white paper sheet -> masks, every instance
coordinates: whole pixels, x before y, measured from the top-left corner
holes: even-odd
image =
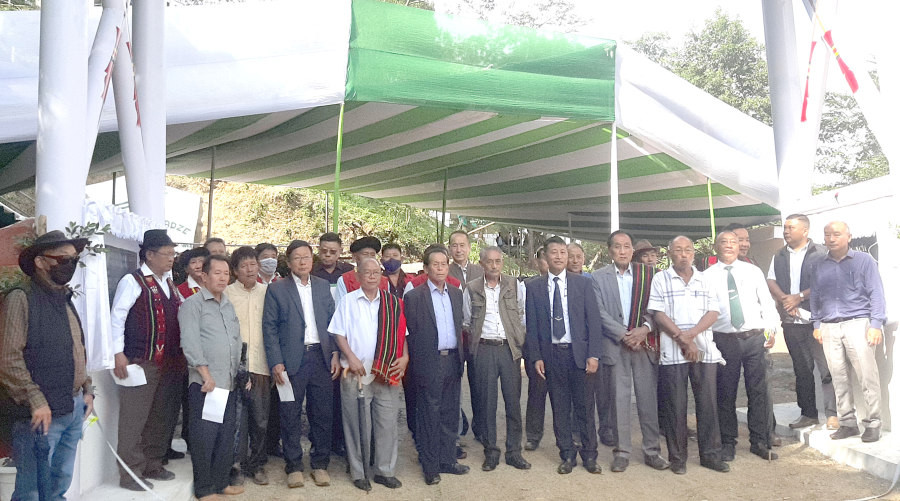
[[[229,391],[225,389],[216,387],[212,392],[206,393],[201,419],[221,424],[224,420],[224,416],[229,395]]]
[[[142,367],[136,364],[131,364],[126,367],[127,373],[127,377],[123,379],[117,378],[113,372],[113,376],[115,383],[121,386],[132,387],[141,386],[147,384],[145,372]]]
[[[286,372],[282,372],[283,384],[276,384],[276,388],[277,388],[281,402],[291,402],[295,401],[293,389]]]

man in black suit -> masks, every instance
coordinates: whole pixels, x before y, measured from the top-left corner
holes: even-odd
[[[585,398],[585,378],[597,372],[601,355],[601,340],[602,332],[601,315],[591,278],[566,272],[568,258],[565,241],[558,237],[551,237],[545,243],[546,258],[549,266],[548,275],[526,282],[526,351],[539,376],[547,379],[554,421],[554,430],[562,461],[557,470],[561,474],[570,473],[576,464],[576,451],[572,437],[573,426],[580,427],[582,442],[581,455],[584,467],[591,473],[601,473],[601,468],[597,463],[597,435],[587,425]]]
[[[448,285],[445,281],[449,271],[449,253],[445,246],[434,244],[425,249],[423,261],[428,280],[406,294],[404,299],[408,333],[407,337],[410,359],[408,370],[411,380],[416,387],[416,405],[417,421],[416,444],[426,483],[431,486],[440,482],[440,473],[465,474],[470,468],[457,462],[456,441],[460,415],[460,388],[463,369],[462,311],[463,295],[460,289]]]
[[[327,330],[335,308],[328,281],[311,275],[313,252],[309,243],[294,239],[287,248],[286,255],[291,273],[291,277],[272,283],[267,289],[263,314],[263,334],[267,360],[276,384],[291,384],[295,401],[281,401],[279,408],[288,487],[302,487],[304,483],[300,427],[301,406],[305,396],[310,429],[309,436],[313,450],[310,463],[314,484],[325,487],[331,483],[327,473],[331,451],[332,431],[332,382],[340,373],[338,350]]]

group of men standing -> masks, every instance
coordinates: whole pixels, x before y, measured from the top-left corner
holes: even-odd
[[[542,274],[524,281],[503,273],[503,253],[499,247],[482,247],[478,264],[468,262],[471,245],[466,231],[452,232],[448,247],[436,243],[423,250],[424,275],[412,277],[402,272],[402,248],[364,236],[350,245],[356,267],[341,262],[342,241],[332,232],[320,237],[318,263],[311,244],[297,239],[286,248],[287,277],[276,274],[277,250],[272,244],[238,248],[228,258],[218,238],[181,256],[189,277],[177,288],[171,278],[176,246],[162,229],[147,231],[140,247],[141,267],[120,280],[112,307],[113,344],[120,403],[118,447],[121,487],[139,491],[176,476],[163,466],[179,456],[169,449],[179,410],[183,406],[197,498],[208,501],[243,492],[242,476],[266,485],[267,435],[279,430],[288,487],[302,487],[305,482],[300,420],[304,402],[309,424],[311,478],[317,486],[327,486],[331,452],[345,452],[354,486],[369,491],[374,482],[393,489],[403,485],[396,477],[400,386],[426,484],[437,484],[441,474],[465,475],[470,469],[460,463],[461,377],[467,371],[471,397],[473,434],[484,450],[483,471],[494,471],[501,461],[496,419],[499,396],[505,400],[505,464],[521,470],[532,468],[521,452],[539,447],[545,397],[549,392],[561,475],[573,472],[579,457],[586,471],[599,474],[598,441],[613,447],[612,472],[626,471],[632,456],[632,393],[635,397],[643,463],[654,469],[686,473],[688,382],[695,397],[700,466],[727,473],[737,445],[736,395],[742,368],[748,395],[750,452],[771,461],[773,419],[766,374],[766,350],[774,344],[777,324],[781,322],[794,365],[801,416],[791,427],[818,424],[813,368],[821,374],[827,423],[835,440],[859,434],[849,381],[851,369],[862,386],[868,410],[862,441],[880,439],[880,386],[875,354],[885,316],[884,297],[876,263],[869,255],[849,249],[849,227],[837,221],[825,227],[825,248],[809,241],[809,219],[791,214],[784,223],[785,247],[775,255],[767,277],[746,257],[741,231],[724,230],[715,237],[716,256],[701,273],[694,265],[695,243],[681,235],[668,242],[668,269],[656,271],[654,247],[615,230],[606,242],[611,262],[590,274],[583,271],[584,250],[557,237],[547,239],[539,254]],[[66,288],[85,243],[51,231],[23,252],[19,265],[33,280],[31,288],[10,293],[4,303],[0,374],[4,395],[22,412],[13,438],[21,471],[34,463],[34,428],[50,438],[54,482],[24,471],[16,481],[21,500],[44,483],[59,497],[67,490],[82,418],[92,410],[93,389],[84,369],[84,342]],[[520,401],[523,357],[529,381],[525,424]],[[46,356],[49,345],[66,347],[53,356]],[[666,440],[668,460],[661,455],[661,434]]]

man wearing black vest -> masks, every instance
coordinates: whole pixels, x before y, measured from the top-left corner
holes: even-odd
[[[4,426],[12,425],[13,456],[17,471],[12,499],[62,499],[71,482],[78,442],[81,437],[83,417],[92,412],[94,398],[90,377],[86,371],[82,328],[70,299],[71,291],[67,286],[75,271],[79,255],[87,243],[87,239],[67,239],[61,231],[51,231],[41,236],[19,255],[19,267],[32,279],[28,285],[7,293],[0,315],[0,415]],[[38,460],[49,463],[46,476],[39,475]],[[50,451],[50,455],[43,458],[36,457],[35,448]]]
[[[810,287],[812,280],[812,272],[816,264],[828,254],[824,246],[812,242],[808,237],[810,223],[808,218],[801,214],[792,214],[784,221],[783,234],[786,245],[774,257],[768,272],[767,283],[781,316],[786,345],[792,360],[796,383],[797,402],[802,414],[790,427],[799,428],[819,424],[819,414],[816,403],[816,391],[813,369],[817,368],[821,377],[824,412],[827,417],[827,428],[835,431],[839,427],[834,390],[823,347],[813,337],[813,327],[810,317]]]
[[[177,314],[181,300],[172,281],[171,272],[175,256],[174,243],[164,230],[147,230],[144,235],[139,254],[142,264],[140,268],[125,276],[118,282],[111,312],[111,326],[115,359],[114,376],[121,380],[138,371],[143,373],[147,383],[137,386],[119,386],[120,405],[117,453],[130,470],[152,488],[147,479],[165,481],[175,479],[175,474],[163,468],[162,464],[169,446],[170,431],[176,419],[181,398],[186,361],[180,346],[180,332]],[[129,490],[140,491],[144,490],[124,468],[120,467],[120,486]]]

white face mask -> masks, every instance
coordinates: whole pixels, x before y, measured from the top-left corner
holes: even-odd
[[[277,258],[264,258],[259,261],[260,265],[260,269],[263,273],[267,275],[271,275],[275,273],[277,266]]]

